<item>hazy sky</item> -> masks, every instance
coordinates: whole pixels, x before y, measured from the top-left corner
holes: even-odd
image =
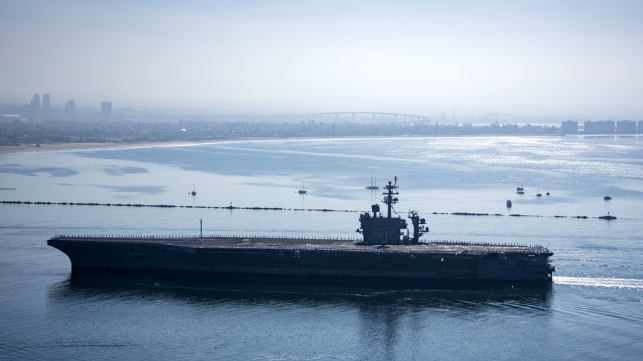
[[[120,105],[193,106],[227,103],[287,111],[331,111],[350,110],[418,112],[430,115],[445,108],[467,111],[506,111],[510,108],[525,113],[555,108],[579,117],[598,110],[643,116],[643,1],[410,1],[119,1],[0,0],[0,96],[27,99],[34,93],[51,93],[53,104],[76,98],[79,102],[111,100]]]

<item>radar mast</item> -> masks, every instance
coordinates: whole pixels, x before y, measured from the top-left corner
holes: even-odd
[[[399,194],[396,190],[400,187],[396,184],[398,179],[395,175],[395,183],[393,184],[389,180],[388,184],[383,187],[387,192],[383,193],[385,196],[382,202],[383,203],[387,204],[388,209],[387,218],[391,218],[392,205],[398,203],[398,198],[392,197]]]

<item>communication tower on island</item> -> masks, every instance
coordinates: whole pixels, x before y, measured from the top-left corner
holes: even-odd
[[[392,206],[398,202],[398,192],[397,177],[395,177],[395,183],[390,182],[382,188],[385,188],[383,203],[387,204],[387,216],[384,217],[378,204],[371,205],[373,216],[368,211],[360,215],[360,220],[361,228],[356,230],[364,236],[364,244],[401,244],[418,243],[421,235],[428,231],[428,227],[420,226],[426,223],[424,219],[421,219],[416,211],[410,211],[408,217],[412,222],[414,230],[413,238],[411,238],[402,231],[407,229],[407,222],[399,216],[393,218],[392,211],[397,214]]]

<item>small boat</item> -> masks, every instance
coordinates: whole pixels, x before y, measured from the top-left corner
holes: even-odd
[[[605,216],[601,216],[597,218],[606,220],[610,221],[608,220],[614,220],[618,218],[614,216],[612,216],[611,217],[610,212],[607,213],[609,214]]]
[[[365,189],[375,190],[380,188],[376,184],[376,179],[375,177],[375,182],[373,177],[371,174],[371,184],[370,186],[366,186]]]
[[[302,180],[302,189],[301,189],[297,192],[300,194],[305,194],[308,192],[305,190],[304,183]]]
[[[609,196],[605,196],[604,199],[605,200],[607,201],[612,199],[613,198]]]
[[[512,206],[512,202],[511,200],[507,200],[506,205],[507,208],[511,208]]]
[[[548,197],[550,194],[549,189],[549,185],[548,188],[548,190],[546,194]]]
[[[542,195],[539,191],[539,187],[538,189],[538,193],[536,195],[537,197],[541,197]]]

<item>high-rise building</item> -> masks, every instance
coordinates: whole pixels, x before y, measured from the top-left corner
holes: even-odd
[[[76,113],[75,110],[75,101],[73,100],[69,100],[65,105],[65,117],[69,119],[75,118]]]
[[[601,121],[596,122],[586,121],[584,124],[584,134],[615,134],[615,122],[610,120],[606,121]]]
[[[111,119],[112,115],[112,103],[110,102],[102,102],[101,105],[101,115],[102,119],[107,120]]]
[[[584,123],[584,133],[587,134],[598,134],[599,130],[599,124],[598,122],[586,121]]]
[[[18,114],[25,118],[29,118],[30,116],[31,110],[31,106],[27,104],[26,104],[19,108],[19,110]]]
[[[48,94],[43,94],[42,99],[42,105],[41,110],[44,115],[48,115],[50,111],[50,95]]]
[[[578,131],[578,122],[569,120],[567,121],[562,122],[561,127],[561,133],[564,134],[576,134]]]
[[[636,133],[636,122],[635,122],[628,120],[621,120],[623,121],[618,121],[616,124],[616,132],[620,134],[632,134]]]
[[[39,117],[40,113],[40,95],[38,94],[34,94],[30,104],[30,114],[31,118],[35,120]]]
[[[599,121],[600,125],[600,133],[603,134],[614,134],[615,132],[616,124],[614,121],[608,120],[606,121]]]

